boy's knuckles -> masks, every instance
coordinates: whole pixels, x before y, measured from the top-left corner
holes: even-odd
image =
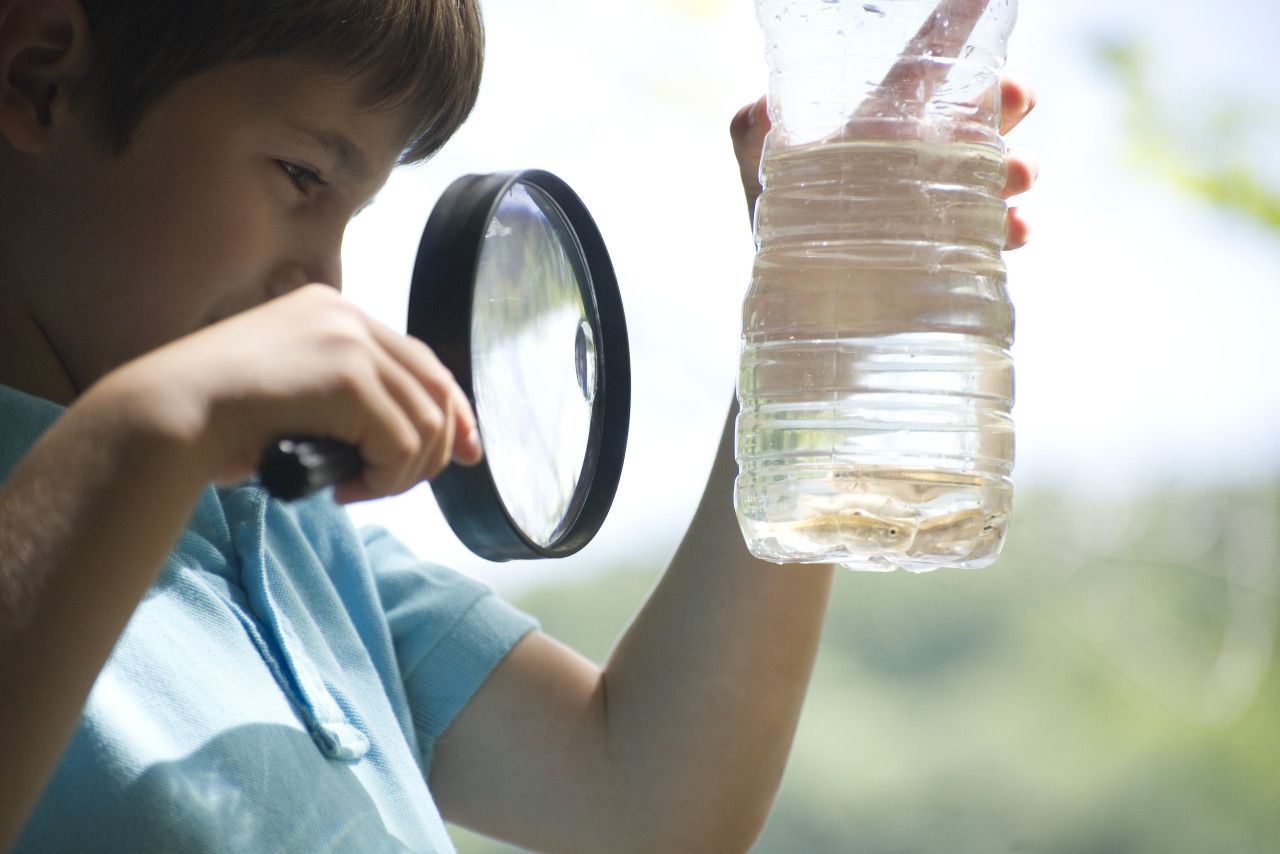
[[[454,438],[447,415],[438,410],[421,414],[415,421],[420,443],[415,457],[420,479],[433,477],[441,471],[450,459]]]
[[[402,468],[411,467],[416,460],[420,458],[424,450],[424,442],[421,436],[412,430],[406,430],[398,433],[395,438],[391,448],[393,458],[397,465]]]
[[[350,356],[368,352],[375,345],[367,325],[361,317],[355,316],[345,311],[336,311],[325,314],[313,327],[317,345],[327,353]]]
[[[397,494],[411,488],[421,479],[418,473],[420,467],[419,460],[423,446],[421,441],[409,428],[381,437],[378,441],[365,445],[361,450],[366,456],[366,465],[363,478],[370,489],[381,495]]]
[[[420,407],[414,414],[414,423],[419,435],[427,437],[443,436],[448,429],[449,420],[446,412],[438,407]]]
[[[403,340],[405,344],[405,357],[414,373],[425,386],[438,388],[456,383],[453,376],[431,347],[417,338],[406,336]]]
[[[452,442],[447,440],[443,437],[438,437],[436,441],[429,444],[426,449],[427,453],[419,460],[419,468],[418,479],[430,480],[440,474],[449,463],[451,459]]]
[[[363,407],[379,389],[379,378],[376,368],[370,362],[354,359],[344,359],[330,366],[325,381],[326,396],[333,397],[344,406]]]

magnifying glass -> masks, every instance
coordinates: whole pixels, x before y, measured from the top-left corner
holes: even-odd
[[[471,467],[451,464],[430,484],[441,511],[459,539],[476,554],[491,560],[564,557],[581,549],[599,531],[617,490],[629,427],[630,367],[626,325],[616,278],[600,232],[579,197],[558,177],[541,169],[459,177],[442,195],[425,226],[414,267],[406,331],[429,345],[454,376],[473,404],[485,453],[482,463]],[[290,501],[358,474],[362,463],[355,447],[331,439],[283,439],[265,454],[258,473],[265,487],[275,496]]]

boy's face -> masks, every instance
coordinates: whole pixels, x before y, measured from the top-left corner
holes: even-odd
[[[123,156],[105,151],[94,133],[88,106],[75,107],[27,175],[31,213],[23,224],[26,266],[19,276],[28,305],[79,389],[134,356],[312,281],[340,286],[340,248],[346,224],[386,180],[405,143],[405,122],[395,112],[360,107],[358,84],[329,76],[300,61],[271,60],[220,67],[177,85],[147,112]]]

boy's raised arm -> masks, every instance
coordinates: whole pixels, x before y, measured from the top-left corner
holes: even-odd
[[[770,810],[787,759],[817,650],[833,577],[830,566],[779,566],[755,560],[746,550],[731,502],[735,475],[733,406],[726,422],[703,499],[671,565],[617,645],[602,672],[536,632],[522,641],[461,713],[436,748],[432,782],[445,817],[542,852],[746,851],[754,842]],[[745,107],[730,127],[750,208],[760,191],[755,175],[767,119]],[[1004,82],[1006,132],[1030,111],[1035,99],[1028,83],[1011,78]],[[1020,154],[1010,153],[1008,195],[1030,188],[1035,164]],[[1015,214],[1009,218],[1010,247],[1025,241],[1026,227]]]

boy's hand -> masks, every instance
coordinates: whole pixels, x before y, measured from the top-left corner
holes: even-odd
[[[360,476],[338,486],[334,497],[345,503],[398,493],[436,475],[452,460],[471,465],[482,457],[473,409],[453,377],[424,343],[398,334],[373,321],[325,285],[310,285],[174,342],[121,369],[102,381],[131,392],[129,398],[191,446],[204,479],[231,483],[253,475],[265,447],[285,436],[314,436],[337,439],[357,446],[365,464]]]
[[[164,565],[201,492],[210,481],[236,482],[253,474],[265,446],[284,435],[328,436],[358,446],[366,464],[360,477],[338,486],[338,500],[356,500],[399,492],[437,474],[450,459],[475,463],[481,454],[471,407],[453,378],[423,343],[398,335],[370,320],[328,287],[313,284],[180,339],[116,369],[85,390],[29,450],[0,486],[0,682],[16,701],[0,703],[0,728],[11,736],[0,743],[0,850],[7,850],[53,770],[79,720],[88,693],[132,614]]]
[[[731,121],[730,132],[743,183],[749,214],[754,217],[755,202],[762,190],[759,179],[759,169],[765,135],[771,127],[763,97],[754,103],[743,107]],[[1034,89],[1029,81],[1019,76],[1007,75],[1001,79],[1001,115],[1000,134],[1006,134],[1031,112],[1037,102]],[[1009,148],[1006,154],[1006,182],[1002,196],[1007,199],[1027,191],[1034,185],[1038,171],[1034,158],[1021,150]],[[1005,222],[1005,249],[1013,250],[1026,244],[1029,234],[1029,227],[1016,208],[1009,208]]]

